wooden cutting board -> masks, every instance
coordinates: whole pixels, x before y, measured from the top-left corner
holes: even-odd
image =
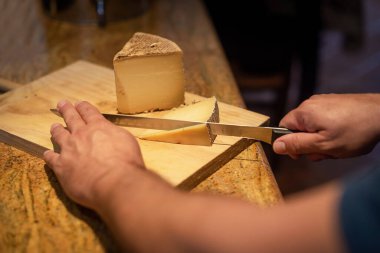
[[[84,100],[96,105],[101,112],[116,113],[116,97],[113,70],[83,61],[79,61],[39,79],[29,84],[0,96],[0,141],[14,146],[38,157],[42,157],[43,152],[47,149],[53,149],[49,130],[52,123],[57,122],[63,123],[63,120],[50,112],[49,108],[55,108],[57,102],[61,99],[66,99],[72,102]],[[173,185],[185,189],[190,189],[210,175],[250,145],[254,141],[235,137],[218,136],[212,146],[203,146],[185,145],[139,140],[138,139],[147,168],[157,173]],[[220,121],[226,123],[260,125],[267,124],[269,117],[223,103],[219,103],[220,113]],[[201,100],[205,98],[187,92],[185,98],[187,104]],[[136,136],[142,129],[128,128]]]

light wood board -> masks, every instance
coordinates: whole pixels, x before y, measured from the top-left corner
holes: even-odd
[[[66,99],[72,102],[86,100],[97,106],[101,112],[116,113],[116,97],[113,70],[83,61],[79,61],[62,69],[52,73],[29,84],[0,96],[0,141],[14,146],[38,157],[42,156],[43,151],[53,148],[49,130],[52,123],[57,122],[63,123],[63,120],[50,112],[49,108],[55,108],[57,102],[61,99]],[[192,188],[254,142],[254,141],[235,137],[218,136],[212,146],[205,146],[185,145],[139,140],[145,163],[149,169],[157,173],[173,185],[186,189]],[[246,110],[223,103],[219,103],[220,111],[220,121],[225,123],[262,125],[267,122],[269,117]],[[205,99],[186,92],[186,104]],[[137,134],[142,130],[134,128],[128,128],[133,134]]]

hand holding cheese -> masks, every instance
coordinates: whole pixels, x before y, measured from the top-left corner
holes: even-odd
[[[118,111],[122,113],[131,114],[139,113],[149,111],[170,109],[179,106],[184,103],[184,84],[185,80],[182,59],[182,51],[174,42],[158,36],[139,32],[134,34],[132,38],[126,43],[122,50],[115,55],[114,60],[114,66],[116,87]]]

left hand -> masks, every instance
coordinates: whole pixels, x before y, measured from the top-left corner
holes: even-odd
[[[68,196],[78,203],[96,210],[102,202],[99,198],[109,192],[118,179],[128,177],[127,171],[144,168],[144,165],[140,149],[136,140],[129,132],[119,127],[114,125],[105,119],[94,106],[86,102],[77,103],[75,107],[70,103],[66,101],[60,101],[57,106],[58,110],[62,115],[67,125],[67,129],[60,124],[53,124],[51,128],[52,139],[60,146],[60,154],[48,149],[44,154],[44,159],[48,165],[55,173],[61,185]]]

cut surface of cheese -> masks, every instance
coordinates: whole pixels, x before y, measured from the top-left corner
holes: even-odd
[[[134,34],[132,38],[126,43],[122,50],[115,55],[113,62],[114,66],[117,101],[118,112],[132,114],[149,111],[171,109],[179,106],[184,103],[184,91],[185,81],[183,65],[182,50],[173,42],[167,39],[154,35],[139,32]]]
[[[216,137],[217,136],[212,134],[207,124],[199,125],[166,131],[158,130],[148,130],[138,137],[141,139],[173,143],[179,144],[198,145],[203,145],[207,146],[212,145]],[[219,122],[219,111],[217,101],[215,97],[213,97],[196,103],[175,109],[162,116],[162,118],[206,122]]]

